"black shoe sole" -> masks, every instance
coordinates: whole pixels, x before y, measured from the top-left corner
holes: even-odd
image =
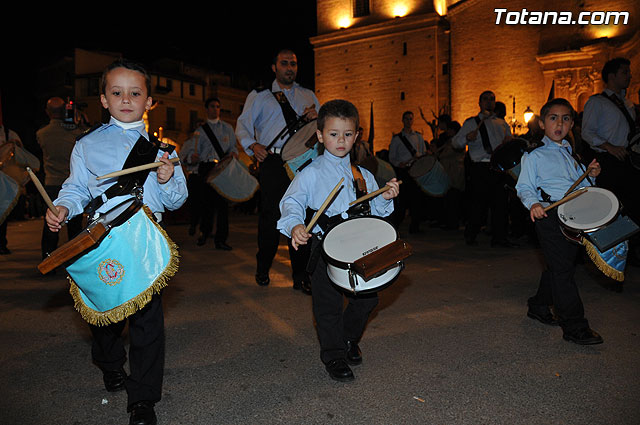
[[[554,320],[548,321],[550,320],[545,319],[541,316],[534,313],[528,312],[527,311],[527,316],[544,324],[550,326],[557,326],[560,324],[555,320]]]
[[[348,358],[346,360],[349,365],[352,366],[357,366],[362,364],[362,359],[354,360],[352,360]]]
[[[581,340],[564,335],[563,334],[563,339],[567,341],[572,342],[579,345],[594,345],[601,344],[604,342],[602,338],[598,338],[583,340]]]

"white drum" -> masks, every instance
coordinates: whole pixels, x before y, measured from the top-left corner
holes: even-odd
[[[398,276],[404,266],[402,261],[393,262],[385,266],[383,271],[366,280],[362,275],[355,272],[354,263],[363,257],[397,241],[397,233],[394,227],[386,221],[378,217],[368,216],[348,219],[331,228],[323,237],[322,253],[327,265],[327,273],[332,282],[338,286],[354,293],[376,292],[391,284]]]
[[[232,202],[245,202],[253,197],[259,187],[259,182],[249,171],[248,167],[234,157],[228,156],[215,166],[206,179],[207,183],[217,191],[223,197]]]
[[[618,216],[620,208],[619,202],[616,196],[609,190],[597,187],[587,187],[586,192],[567,202],[558,206],[558,216],[562,225],[572,231],[588,233],[597,230],[613,221]]]

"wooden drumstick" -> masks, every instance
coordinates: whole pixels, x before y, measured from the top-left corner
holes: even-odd
[[[321,206],[316,212],[312,218],[309,224],[306,226],[305,231],[308,234],[313,227],[320,216],[324,211],[332,200],[335,195],[341,187],[344,180],[342,177],[339,182],[330,193]]]
[[[150,163],[125,169],[100,176],[96,177],[97,180],[99,180],[128,174],[147,169],[154,168],[158,168],[165,163],[161,161],[157,161],[159,162]],[[179,157],[175,157],[168,160],[172,163],[175,163],[179,161]]]
[[[361,197],[349,203],[349,206],[356,204],[368,199],[376,196],[385,192],[391,188],[390,186],[384,185],[386,186],[375,191]],[[399,184],[403,184],[401,180],[400,180],[396,182]]]
[[[586,178],[590,171],[591,171],[589,167],[587,167],[587,169],[572,185],[565,194],[566,197],[569,193],[570,193],[577,187],[580,182]]]
[[[59,211],[50,198],[39,180],[33,172],[30,167],[25,167],[30,177],[37,189],[39,193],[40,193],[49,209],[54,213],[56,217],[59,215]]]
[[[545,212],[570,200],[573,199],[587,191],[587,188],[582,188],[575,192],[570,194],[571,195],[566,196],[560,200],[555,202],[548,206],[542,209],[545,211]]]

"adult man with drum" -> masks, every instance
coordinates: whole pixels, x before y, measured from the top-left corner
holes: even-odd
[[[200,246],[204,245],[208,236],[211,232],[213,227],[214,213],[216,216],[216,231],[214,239],[216,249],[229,250],[233,249],[226,242],[229,233],[228,222],[228,201],[206,182],[207,175],[217,163],[228,156],[237,157],[236,137],[232,126],[220,119],[220,102],[218,98],[210,98],[205,101],[207,120],[198,130],[198,138],[197,142],[200,163],[198,169],[198,174],[202,180],[201,189],[201,198],[202,215],[200,227],[201,233],[196,244]]]
[[[410,234],[419,232],[419,226],[423,213],[422,208],[424,204],[424,195],[414,179],[409,175],[408,171],[415,160],[427,154],[427,147],[421,134],[413,130],[414,114],[410,111],[405,111],[402,116],[403,128],[399,133],[393,135],[389,148],[389,161],[395,169],[399,180],[402,180],[404,184],[403,192],[399,195],[394,216],[394,224],[398,227],[402,222],[408,207],[411,220],[409,230]]]
[[[605,63],[601,75],[606,87],[603,92],[591,96],[585,105],[582,129],[582,137],[591,148],[593,153],[602,167],[602,172],[598,180],[598,185],[613,192],[625,208],[629,216],[636,222],[640,222],[639,204],[636,187],[640,173],[631,163],[629,159],[630,154],[628,147],[635,137],[640,137],[640,132],[636,124],[636,115],[633,103],[626,98],[626,90],[629,86],[631,78],[630,61],[624,58],[615,58]],[[636,265],[640,263],[637,250],[638,243],[636,237],[631,239],[629,255],[629,263]]]
[[[316,120],[319,103],[314,93],[295,82],[298,66],[296,54],[292,50],[282,49],[275,56],[271,67],[276,77],[269,89],[254,90],[247,97],[243,111],[237,121],[236,135],[246,153],[259,161],[259,180],[261,193],[258,232],[258,250],[257,254],[256,283],[262,287],[270,283],[269,272],[279,244],[280,234],[275,225],[280,216],[279,202],[291,182],[279,153],[288,138],[280,137],[285,129],[290,129],[302,120]],[[291,260],[294,289],[301,289],[306,293],[310,293],[310,280],[306,268],[309,254],[308,249],[294,250],[289,239],[289,253]]]
[[[52,97],[47,101],[46,112],[50,119],[50,123],[36,132],[36,138],[42,150],[45,175],[45,183],[44,187],[50,199],[56,199],[63,183],[70,173],[70,163],[71,153],[77,138],[85,131],[72,122],[65,122],[65,101],[59,97]],[[41,244],[41,250],[43,259],[57,248],[59,237],[59,233],[50,231],[44,220]],[[82,214],[70,219],[67,225],[69,241],[82,230]]]
[[[511,247],[516,245],[507,240],[508,227],[507,202],[507,195],[502,174],[491,169],[490,164],[491,155],[499,145],[508,141],[511,137],[511,132],[507,122],[495,115],[495,94],[491,91],[484,91],[479,98],[480,112],[475,116],[466,119],[461,128],[452,139],[452,147],[460,149],[468,145],[468,153],[470,160],[470,208],[464,235],[467,245],[477,245],[476,237],[487,218],[487,208],[491,213],[491,229],[492,233],[491,246]]]

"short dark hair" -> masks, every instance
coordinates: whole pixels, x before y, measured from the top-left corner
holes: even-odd
[[[146,70],[141,64],[127,59],[122,58],[113,62],[104,69],[101,79],[101,90],[102,94],[105,94],[106,86],[106,80],[108,73],[115,69],[120,68],[124,68],[132,70],[141,73],[145,79],[145,83],[147,91],[147,96],[151,96],[151,80],[149,75]]]
[[[493,91],[489,90],[484,90],[480,95],[478,99],[478,102],[480,102],[485,94],[489,94],[489,93],[494,95],[495,98],[495,93]]]
[[[206,99],[204,103],[205,108],[208,108],[210,103],[214,101],[217,101],[220,105],[221,103],[219,99],[220,98],[214,97],[210,97]]]
[[[327,118],[332,118],[353,119],[355,123],[355,128],[359,128],[359,114],[357,108],[349,101],[341,99],[336,99],[328,101],[322,105],[318,113],[317,123],[317,127],[321,132],[323,129]]]
[[[296,54],[294,50],[290,48],[286,47],[282,47],[284,48],[281,48],[273,55],[272,60],[272,64],[275,65],[277,64],[278,56],[282,53],[291,53],[295,55]]]
[[[412,111],[408,110],[404,112],[403,112],[402,116],[402,120],[404,120],[406,116],[410,114],[413,115],[415,114]]]
[[[572,120],[575,120],[576,116],[575,110],[569,101],[563,98],[554,98],[543,105],[540,112],[539,120],[544,121],[551,107],[558,105],[567,107],[570,111],[571,116]]]
[[[604,82],[607,83],[609,74],[613,74],[617,73],[621,66],[625,65],[629,66],[631,62],[627,59],[622,57],[618,57],[610,60],[606,62],[602,69],[601,73],[601,77]]]

